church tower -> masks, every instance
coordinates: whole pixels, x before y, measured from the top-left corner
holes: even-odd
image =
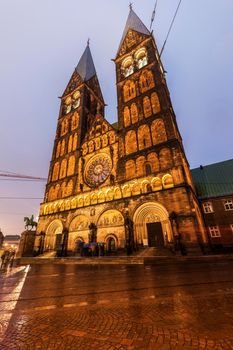
[[[177,229],[179,225],[179,233],[183,233],[183,240],[196,240],[196,232],[201,240],[203,233],[203,224],[187,161],[172,105],[168,88],[166,83],[164,70],[155,41],[153,36],[135,13],[131,7],[115,61],[116,71],[118,107],[119,143],[118,179],[122,182],[141,178],[144,183],[143,193],[155,191],[152,195],[148,195],[144,200],[153,200],[167,208],[174,231],[178,233]]]
[[[77,66],[74,71],[68,84],[61,98],[61,104],[54,146],[46,191],[45,201],[49,202],[55,200],[68,197],[76,193],[80,192],[80,183],[78,178],[78,174],[81,154],[81,148],[82,142],[92,121],[95,117],[97,112],[104,114],[104,101],[98,80],[89,45],[89,42]]]

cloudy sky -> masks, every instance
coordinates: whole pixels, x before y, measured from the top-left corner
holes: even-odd
[[[91,49],[105,100],[108,105],[106,109],[106,118],[111,122],[116,121],[116,100],[114,63],[110,60],[115,57],[128,13],[129,0],[19,0],[0,0],[0,40],[1,44],[0,67],[1,130],[0,135],[0,170],[36,176],[47,177],[59,108],[59,100],[85,47],[89,36],[91,40]],[[188,158],[191,168],[232,158],[233,140],[232,134],[233,126],[232,110],[233,54],[232,44],[233,40],[233,0],[183,0],[173,29],[162,57],[167,74],[167,81]],[[43,198],[45,182],[8,181],[0,179],[0,227],[4,234],[17,234],[23,231],[23,217],[38,213],[40,199],[7,199],[2,197]],[[179,0],[159,0],[153,30],[159,48],[161,48]],[[134,10],[149,28],[155,0],[135,0],[133,4]]]

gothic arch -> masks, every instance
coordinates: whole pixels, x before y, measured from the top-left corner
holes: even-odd
[[[130,179],[134,178],[136,174],[136,170],[135,161],[133,160],[128,160],[125,165],[125,169],[126,179]]]
[[[107,237],[115,237],[118,247],[124,247],[125,237],[124,218],[120,211],[119,211],[115,209],[107,209],[99,215],[99,217],[97,221],[97,225],[98,231],[97,230],[98,241],[100,241],[105,242]]]
[[[130,126],[131,122],[130,111],[128,106],[127,105],[124,109],[124,114],[123,112],[124,116],[124,126],[126,127]]]
[[[125,137],[125,147],[126,155],[129,154],[136,152],[137,152],[137,145],[136,132],[133,130],[129,130],[131,131],[128,131]]]
[[[145,125],[141,125],[138,129],[138,140],[139,150],[141,150],[147,148],[151,146],[151,141],[150,130],[147,124],[143,124]]]
[[[143,109],[145,118],[150,117],[152,115],[152,111],[151,104],[150,100],[148,96],[145,96],[143,99]]]
[[[53,220],[48,226],[46,230],[44,246],[45,251],[46,250],[55,250],[56,240],[56,236],[62,234],[63,230],[63,225],[61,221],[62,220],[57,219],[55,220]]]
[[[153,74],[151,70],[145,69],[141,74],[139,80],[140,89],[141,93],[143,93],[153,88],[154,88],[155,84]]]
[[[52,181],[57,181],[58,179],[60,165],[59,162],[56,162],[53,169]]]
[[[157,93],[155,92],[151,94],[151,102],[153,113],[154,114],[156,114],[160,112],[161,110],[161,108],[159,98]]]
[[[167,141],[167,136],[165,127],[164,122],[162,119],[157,119],[153,121],[151,127],[152,140],[154,145]]]
[[[68,161],[68,165],[67,176],[72,176],[74,174],[75,170],[75,156],[70,156]]]
[[[174,187],[174,183],[172,175],[168,174],[164,175],[162,179],[162,183],[164,188],[169,188]]]
[[[69,136],[68,147],[68,152],[69,154],[72,150],[73,140],[73,136],[71,135]]]
[[[132,124],[134,124],[138,122],[138,109],[136,103],[133,103],[131,106],[130,111],[131,109],[131,116]]]
[[[124,102],[126,102],[136,97],[136,90],[135,83],[131,80],[129,80],[124,84],[123,89]]]
[[[171,152],[169,148],[163,148],[159,153],[159,158],[160,166],[161,170],[164,170],[172,167],[172,165],[173,165]]]
[[[61,179],[66,177],[67,169],[67,160],[65,159],[63,159],[61,163],[60,171],[60,175],[59,178]]]
[[[150,153],[149,153],[147,157],[147,161],[151,163],[152,167],[152,171],[155,173],[159,171],[160,167],[159,169],[159,162],[157,154],[154,152]]]
[[[148,245],[148,240],[147,223],[159,222],[161,223],[164,239],[165,240],[171,241],[173,238],[171,226],[167,209],[164,206],[157,202],[148,202],[139,206],[135,211],[133,216],[133,220],[134,224],[136,240],[144,245]]]
[[[89,228],[89,223],[90,225],[89,219],[86,215],[82,214],[75,216],[72,220],[69,226],[69,232],[80,232],[87,231]]]
[[[143,156],[141,156],[137,158],[136,161],[136,170],[137,176],[141,177],[144,176],[144,169],[145,157]]]

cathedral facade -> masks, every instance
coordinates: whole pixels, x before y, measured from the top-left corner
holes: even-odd
[[[62,246],[74,253],[79,242],[87,243],[96,242],[104,244],[108,250],[126,249],[130,250],[139,246],[163,248],[175,241],[178,236],[187,246],[206,241],[203,222],[184,149],[171,102],[163,68],[155,41],[153,36],[131,8],[115,60],[118,104],[118,122],[111,125],[104,117],[104,101],[89,46],[87,46],[61,98],[61,105],[44,200],[41,206],[37,231],[39,235],[34,245],[39,246],[39,240],[43,235],[42,250],[56,250]]]

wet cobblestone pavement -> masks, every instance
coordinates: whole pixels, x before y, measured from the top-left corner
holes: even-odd
[[[22,350],[26,349],[45,350],[90,350],[94,349],[109,350],[131,350],[154,349],[158,350],[227,349],[233,349],[233,262],[225,262],[213,263],[189,263],[185,265],[143,266],[104,266],[40,265],[12,270],[11,274],[0,274],[0,350]]]

